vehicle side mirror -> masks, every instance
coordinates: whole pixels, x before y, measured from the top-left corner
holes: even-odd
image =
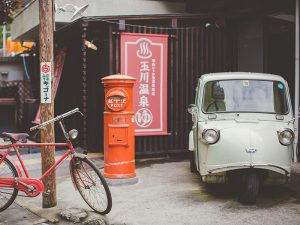
[[[187,107],[189,108],[187,109],[190,114],[194,115],[198,114],[198,108],[195,104],[191,104]]]

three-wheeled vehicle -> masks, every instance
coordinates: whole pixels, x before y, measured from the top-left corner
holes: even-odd
[[[192,172],[199,172],[204,183],[226,183],[231,182],[238,185],[239,195],[239,201],[245,204],[255,204],[261,186],[264,182],[279,183],[284,183],[288,181],[290,176],[293,153],[294,121],[289,92],[287,82],[280,76],[268,74],[254,73],[230,72],[226,73],[216,73],[203,75],[199,78],[196,90],[195,104],[189,106],[188,111],[192,114],[193,126],[189,136],[189,148],[191,155],[190,167]]]

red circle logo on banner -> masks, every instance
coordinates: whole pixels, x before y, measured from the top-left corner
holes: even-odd
[[[49,66],[45,64],[45,65],[42,66],[42,72],[45,73],[49,73],[50,69],[50,66]]]

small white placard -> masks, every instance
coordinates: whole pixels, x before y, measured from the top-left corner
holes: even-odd
[[[246,152],[249,153],[256,153],[257,151],[257,149],[255,148],[246,148]]]
[[[52,72],[51,74],[52,69],[51,62],[41,62],[40,67],[40,72],[41,76],[40,83],[41,103],[51,103],[51,89],[52,91],[51,82],[52,84],[51,77]]]

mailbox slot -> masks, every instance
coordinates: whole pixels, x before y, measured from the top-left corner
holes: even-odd
[[[117,125],[109,124],[108,126],[109,144],[111,146],[113,145],[117,145],[128,146],[128,131],[129,125],[127,124],[121,124]]]

